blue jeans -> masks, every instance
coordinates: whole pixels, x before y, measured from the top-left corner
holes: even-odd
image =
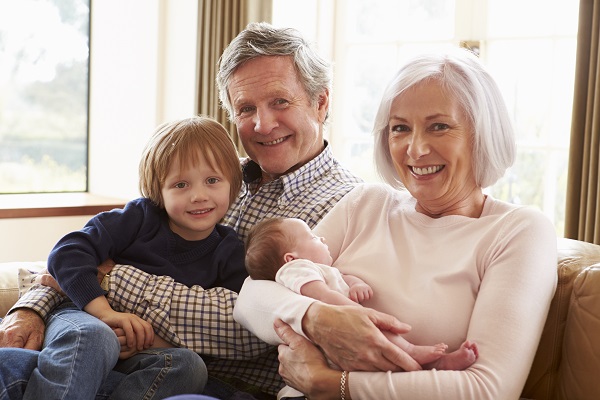
[[[68,302],[56,309],[48,320],[43,348],[41,352],[22,349],[0,348],[0,399],[105,399],[158,399],[184,393],[201,393],[207,380],[206,367],[200,356],[190,350],[180,348],[150,349],[125,360],[117,361],[120,347],[117,338],[107,325]]]

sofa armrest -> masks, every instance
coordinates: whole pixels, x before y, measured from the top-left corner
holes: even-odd
[[[562,360],[559,370],[559,379],[557,391],[563,399],[588,399],[597,398],[600,393],[600,342],[600,263],[584,269],[574,280],[573,287],[565,329],[564,341],[562,351]]]
[[[600,263],[600,245],[569,239],[559,238],[557,268],[558,280],[556,292],[553,298],[537,352],[522,394],[522,398],[542,400],[596,399],[600,390],[600,379],[596,376],[600,368],[600,335],[598,335],[600,320],[600,273],[596,264]]]

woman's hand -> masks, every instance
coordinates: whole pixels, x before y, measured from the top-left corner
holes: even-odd
[[[321,347],[327,357],[341,368],[348,371],[396,371],[421,369],[417,362],[405,352],[386,338],[382,331],[400,334],[410,331],[410,326],[399,321],[394,317],[368,308],[357,306],[334,306],[315,302],[308,309],[302,321],[303,330],[312,342]]]
[[[279,373],[286,384],[305,394],[311,399],[340,398],[340,385],[341,371],[334,370],[329,367],[324,355],[317,347],[300,335],[294,332],[289,325],[278,319],[274,323],[274,329],[284,343],[278,346],[280,364]],[[350,399],[348,393],[345,399]]]

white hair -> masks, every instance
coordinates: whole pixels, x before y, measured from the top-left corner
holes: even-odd
[[[415,58],[400,68],[386,88],[377,112],[373,129],[375,145],[374,156],[378,173],[388,184],[400,189],[403,185],[391,159],[388,140],[389,134],[389,122],[391,105],[394,99],[409,88],[425,80],[436,80],[452,96],[456,98],[473,127],[473,162],[476,184],[482,188],[493,185],[515,161],[516,147],[513,127],[505,102],[495,81],[485,69],[477,57],[466,49],[456,49],[442,53],[421,55]]]

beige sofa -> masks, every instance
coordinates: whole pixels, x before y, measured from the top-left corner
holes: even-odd
[[[523,397],[528,399],[551,400],[595,400],[600,398],[600,246],[575,240],[558,239],[559,256],[558,261],[558,285],[535,360],[523,392]],[[30,263],[0,263],[0,315],[4,315],[18,297],[19,276],[18,271],[43,268],[44,262]]]

